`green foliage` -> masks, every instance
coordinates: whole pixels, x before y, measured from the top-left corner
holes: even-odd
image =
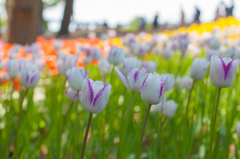
[[[73,142],[77,141],[77,150],[74,158],[79,158],[80,156],[84,132],[87,124],[88,112],[84,111],[79,102],[78,127],[78,132],[74,132],[74,123],[76,116],[75,112],[76,102],[72,107],[64,125],[62,125],[64,116],[68,110],[71,103],[65,96],[63,83],[66,78],[62,76],[45,76],[41,80],[37,88],[29,91],[24,103],[17,149],[15,146],[17,117],[19,112],[19,101],[22,97],[24,89],[20,92],[14,91],[11,100],[9,101],[12,85],[1,87],[1,91],[5,93],[0,98],[1,104],[6,111],[5,115],[0,117],[0,158],[6,158],[15,147],[13,158],[17,158],[16,153],[17,151],[20,159],[29,158],[46,158],[50,159],[67,158],[71,158],[73,150]],[[183,142],[183,124],[185,109],[187,102],[188,90],[184,90],[177,83],[174,89],[165,93],[167,99],[174,99],[179,106],[173,118],[167,120],[161,131],[160,140],[156,140],[162,116],[151,111],[147,124],[143,142],[142,158],[154,159],[155,158],[169,159],[182,158],[187,158],[204,159],[209,150],[210,132],[210,122],[215,103],[217,90],[210,82],[208,69],[207,74],[203,80],[197,82],[192,93],[192,100],[190,100],[188,122],[189,130]],[[103,112],[97,115],[93,115],[89,136],[85,153],[85,158],[115,158],[120,155],[124,158],[134,158],[136,155],[141,131],[144,118],[146,114],[148,104],[143,102],[141,98],[140,93],[136,92],[132,102],[133,106],[130,112],[129,121],[125,121],[125,119],[122,115],[127,109],[131,97],[132,91],[126,90],[114,71],[112,83],[112,90],[107,107]],[[235,158],[234,143],[239,144],[240,140],[236,138],[235,127],[236,121],[240,120],[239,93],[240,88],[239,81],[240,72],[238,71],[233,86],[222,90],[216,126],[216,137],[215,141],[214,156],[218,158]],[[151,55],[150,59],[158,63],[157,73],[170,73],[176,76],[178,83],[180,76],[188,75],[193,58],[190,54],[181,60],[181,56],[178,51],[170,60],[165,60],[159,55]],[[86,67],[91,70],[89,78],[96,80],[103,80],[96,65]],[[128,122],[127,132],[125,137],[126,143],[123,148],[119,148],[120,135],[124,126]],[[110,75],[108,75],[106,83],[110,82]],[[181,69],[178,71],[179,64],[181,64]],[[240,149],[235,149],[238,154]],[[62,126],[64,131],[61,135]]]

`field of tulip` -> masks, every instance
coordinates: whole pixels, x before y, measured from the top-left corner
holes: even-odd
[[[103,39],[96,38],[90,39],[46,39],[39,37],[34,44],[24,46],[13,44],[0,43],[0,53],[1,57],[0,68],[0,159],[12,158],[17,159],[42,159],[77,158],[96,159],[100,158],[121,159],[175,159],[179,158],[210,159],[214,158],[225,159],[238,159],[240,155],[240,100],[240,71],[239,67],[240,51],[240,21],[233,18],[221,19],[215,22],[189,26],[189,28],[181,28],[177,30],[151,34],[146,33],[128,34],[124,37],[114,37]]]

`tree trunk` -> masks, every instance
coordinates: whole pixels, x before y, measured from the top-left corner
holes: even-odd
[[[26,44],[31,43],[35,41],[38,35],[39,29],[39,14],[40,10],[41,0],[7,0],[7,11],[8,15],[7,26],[7,31],[5,35],[5,41],[9,43],[13,43]]]
[[[60,31],[59,32],[57,36],[58,37],[66,35],[69,33],[68,28],[70,23],[70,19],[73,12],[73,0],[66,0],[65,8],[62,22]]]

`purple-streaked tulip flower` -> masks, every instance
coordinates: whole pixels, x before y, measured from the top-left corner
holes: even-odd
[[[92,48],[90,54],[91,58],[94,60],[99,60],[101,58],[101,54],[102,54],[100,49],[96,46]]]
[[[41,72],[37,69],[36,68],[36,67],[27,66],[23,68],[21,72],[21,83],[24,87],[28,88],[32,88],[36,87],[36,86],[38,83],[41,76]]]
[[[144,57],[146,55],[150,48],[147,44],[144,44],[136,42],[132,44],[131,47],[131,51],[133,54],[138,56],[139,57]]]
[[[209,49],[211,50],[207,50],[206,54],[207,52],[207,58],[210,62],[212,56],[215,55],[220,56],[221,52],[220,54],[220,50],[216,49]]]
[[[70,69],[68,69],[66,73],[68,82],[70,87],[75,90],[78,91],[82,89],[82,86],[85,79],[88,78],[89,72],[91,71],[87,71],[85,74],[85,68],[83,67],[74,67]]]
[[[166,81],[161,78],[159,74],[155,73],[151,74],[148,74],[144,80],[144,81],[141,88],[141,97],[143,100],[145,102],[149,104],[156,104],[160,103],[162,95],[163,95],[165,83]]]
[[[65,74],[67,70],[75,66],[77,62],[77,58],[75,56],[64,54],[62,59],[58,60],[58,69],[59,73],[64,74]]]
[[[126,57],[128,58],[124,58],[122,68],[123,73],[126,75],[127,75],[130,69],[135,68],[140,68],[140,67],[142,63],[141,61],[133,57]]]
[[[187,89],[191,89],[191,88],[193,84],[193,79],[187,76],[185,76],[181,78],[181,82],[180,83],[181,87]]]
[[[15,59],[10,59],[12,60],[8,60],[6,63],[6,66],[7,72],[10,78],[15,78],[19,76],[21,71],[21,65],[20,61],[19,61]]]
[[[81,101],[83,109],[91,113],[98,114],[102,112],[105,108],[108,102],[110,93],[112,88],[113,87],[109,84],[104,84],[103,82],[99,81],[94,81],[90,79],[85,79],[83,84],[83,88],[81,94]]]
[[[106,58],[101,58],[103,59],[99,60],[98,67],[101,73],[103,73],[105,75],[110,73],[111,71],[111,65]]]
[[[128,33],[123,39],[123,44],[126,46],[130,46],[134,43],[136,42],[136,38],[134,34],[130,33]]]
[[[172,118],[173,117],[178,106],[177,102],[176,104],[174,100],[166,100],[168,101],[164,102],[162,109],[162,115],[168,118]]]
[[[183,58],[184,57],[188,47],[189,41],[189,39],[188,34],[180,34],[178,38],[179,38],[179,48],[182,53]]]
[[[205,58],[194,58],[193,62],[191,66],[190,73],[190,77],[191,75],[192,79],[197,80],[195,81],[202,80],[204,78],[206,71],[210,63],[211,62],[207,61]]]
[[[115,46],[111,48],[108,56],[108,61],[113,64],[116,65],[120,64],[120,62],[121,64],[123,60],[126,53],[125,52],[122,48],[119,48]]]
[[[209,40],[209,45],[210,49],[219,49],[221,45],[221,42],[216,38],[214,37]]]
[[[159,76],[163,79],[161,80],[166,80],[165,86],[164,87],[164,91],[167,91],[172,89],[175,85],[175,79],[173,75],[169,74],[162,74]]]
[[[177,40],[173,40],[171,44],[171,48],[174,52],[175,51],[178,49],[179,49],[180,45],[178,41]]]
[[[240,59],[240,50],[234,47],[232,47],[228,48],[223,54],[222,57],[229,57],[233,59]]]
[[[24,49],[25,51],[25,53],[32,53],[30,54],[35,53],[37,53],[38,52],[40,48],[39,44],[35,42],[35,43],[30,44],[32,45],[25,45]]]
[[[231,86],[234,80],[235,75],[239,62],[239,60],[237,59],[233,60],[230,58],[229,57],[221,58],[215,55],[213,55],[211,59],[210,70],[210,80],[213,85],[219,88],[226,88]]]
[[[91,49],[89,47],[91,46],[85,45],[81,47],[81,50],[86,53],[87,57],[90,56],[91,52]]]
[[[146,69],[146,73],[154,73],[156,71],[157,65],[154,61],[144,61],[142,65],[142,67]]]
[[[135,92],[140,92],[143,82],[146,76],[146,69],[144,68],[141,69],[135,68],[130,69],[130,70],[127,75],[127,76],[116,67],[114,67],[115,71],[116,71],[119,78],[126,87],[131,90]]]
[[[65,94],[69,100],[73,101],[74,102],[78,101],[77,100],[77,97],[78,91],[76,91],[70,88],[68,88],[67,90],[66,88]],[[81,90],[79,93],[79,101],[81,98]]]
[[[240,121],[238,123],[237,121],[236,127],[236,131],[239,139],[240,137]]]

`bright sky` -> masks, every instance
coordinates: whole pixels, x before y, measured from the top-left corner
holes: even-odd
[[[181,15],[181,6],[185,13],[185,18],[187,22],[192,21],[194,14],[195,10],[195,6],[198,6],[201,11],[201,21],[206,22],[211,21],[214,19],[217,6],[220,2],[220,0],[74,0],[74,7],[73,20],[80,22],[88,22],[92,23],[97,22],[102,23],[105,19],[109,25],[114,27],[117,23],[124,24],[129,23],[134,17],[139,16],[143,16],[150,22],[152,22],[154,17],[155,13],[159,12],[159,23],[179,23]],[[43,15],[45,19],[56,21],[49,24],[49,29],[52,31],[58,31],[60,27],[60,21],[61,21],[64,9],[64,3],[61,3],[56,6],[45,10]],[[240,0],[235,0],[234,15],[238,18],[240,18]],[[228,7],[231,4],[231,0],[223,0]],[[73,25],[70,25],[70,30],[74,30]]]

